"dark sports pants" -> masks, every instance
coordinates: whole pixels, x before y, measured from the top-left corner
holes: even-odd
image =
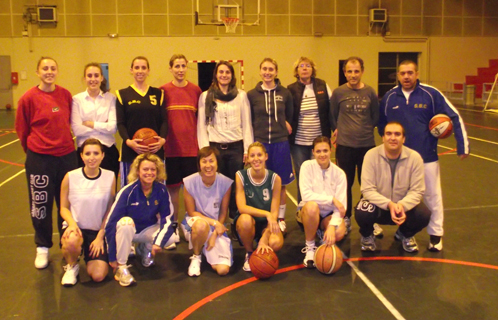
[[[384,210],[366,200],[362,199],[357,205],[355,211],[355,217],[360,229],[360,233],[363,237],[367,237],[373,234],[374,227],[372,226],[376,223],[383,225],[396,225],[392,220],[391,215],[389,210]],[[406,212],[406,221],[398,227],[400,231],[405,237],[412,237],[417,233],[427,226],[430,220],[431,212],[423,202],[421,202],[412,209]]]
[[[33,225],[35,232],[35,242],[38,247],[52,247],[52,234],[53,230],[52,223],[52,212],[54,197],[58,210],[58,220],[59,234],[62,235],[62,218],[60,215],[60,197],[61,183],[66,173],[77,168],[77,156],[75,150],[67,155],[58,157],[36,153],[28,150],[26,158],[25,166],[30,204],[30,211]]]
[[[366,154],[368,150],[376,146],[355,148],[339,145],[337,145],[336,150],[336,162],[339,167],[345,172],[347,179],[347,203],[346,216],[351,218],[352,212],[352,188],[354,181],[356,170],[358,173],[358,181],[361,185],[361,178],[362,166],[365,154]]]
[[[223,144],[212,142],[210,142],[210,145],[218,149],[220,153],[219,161],[218,166],[220,174],[221,173],[227,177],[235,181],[235,176],[238,171],[244,168],[243,158],[244,154],[244,147],[242,141],[234,142],[233,143]],[[235,218],[235,214],[237,211],[237,207],[235,199],[235,183],[232,184],[231,193],[229,207],[229,217],[233,219]]]

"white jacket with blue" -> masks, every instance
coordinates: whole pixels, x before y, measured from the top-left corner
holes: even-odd
[[[453,129],[457,145],[457,151],[458,155],[465,154],[469,154],[470,150],[465,126],[462,119],[457,110],[447,98],[438,90],[431,86],[421,83],[417,79],[417,85],[407,101],[402,91],[402,87],[398,85],[386,93],[383,98],[380,105],[380,113],[378,125],[379,134],[383,137],[385,125],[389,122],[396,121],[402,124],[406,132],[406,140],[404,145],[418,152],[422,157],[425,163],[433,162],[438,160],[437,147],[438,139],[431,135],[429,128],[429,123],[432,117],[438,114],[445,114],[449,116],[453,123]]]
[[[106,222],[105,233],[108,249],[109,261],[116,261],[116,230],[118,221],[122,218],[127,216],[133,219],[137,234],[146,228],[158,223],[157,213],[159,215],[160,228],[152,243],[163,247],[174,232],[172,225],[171,218],[173,215],[173,207],[166,186],[158,182],[154,182],[150,196],[147,198],[144,194],[139,180],[124,186],[117,195]]]

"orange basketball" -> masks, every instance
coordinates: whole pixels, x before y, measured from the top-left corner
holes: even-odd
[[[252,272],[255,277],[259,279],[266,279],[272,276],[277,270],[279,265],[279,261],[277,256],[273,251],[269,251],[264,253],[253,252],[249,260],[249,264]]]
[[[328,246],[324,244],[316,249],[315,254],[315,263],[316,267],[321,273],[326,274],[332,274],[339,270],[343,262],[343,258],[342,253],[336,245]]]
[[[159,141],[154,137],[159,135],[152,129],[148,128],[142,128],[135,132],[134,136],[133,134],[133,139],[142,139],[142,141],[138,144],[146,146],[152,143]]]
[[[452,133],[452,129],[453,127],[451,119],[446,115],[444,114],[436,114],[430,121],[429,125],[429,129],[432,135],[437,138],[442,139],[449,137]]]

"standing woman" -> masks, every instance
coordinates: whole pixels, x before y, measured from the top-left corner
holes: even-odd
[[[47,268],[49,262],[48,257],[49,249],[52,245],[52,209],[54,197],[58,208],[58,220],[59,234],[62,234],[62,219],[60,215],[60,187],[65,174],[77,167],[77,158],[71,134],[70,121],[72,98],[69,91],[55,84],[58,71],[58,63],[51,57],[42,57],[37,63],[37,74],[40,79],[40,84],[27,91],[19,100],[16,118],[15,128],[26,155],[25,167],[30,201],[30,211],[35,232],[35,241],[37,248],[35,267],[39,269]]]
[[[134,83],[128,87],[117,91],[116,109],[118,130],[120,135],[123,140],[120,167],[121,187],[127,184],[126,179],[128,175],[131,164],[137,155],[145,153],[152,153],[164,160],[164,154],[162,147],[164,144],[168,129],[167,115],[164,103],[164,95],[161,89],[149,86],[146,81],[150,70],[148,58],[139,55],[132,60],[130,71],[134,79]],[[140,139],[132,139],[135,132],[143,128],[150,128],[160,135],[156,137],[158,141],[147,146],[139,145]]]
[[[238,210],[238,214],[234,222],[236,225],[237,235],[240,244],[244,246],[246,252],[243,270],[248,272],[251,271],[249,263],[249,259],[253,251],[253,243],[255,239],[257,243],[257,251],[265,252],[269,250],[278,251],[282,248],[284,240],[277,219],[279,209],[281,189],[281,179],[277,174],[270,170],[266,170],[266,163],[268,156],[264,145],[259,142],[254,142],[249,148],[247,161],[251,167],[237,172],[236,179],[236,197]]]
[[[331,137],[330,110],[330,99],[333,93],[327,83],[323,80],[316,78],[317,69],[315,63],[309,57],[300,57],[296,62],[294,66],[294,75],[298,80],[287,87],[291,93],[293,100],[294,112],[291,124],[292,128],[292,132],[289,138],[290,142],[290,148],[298,185],[298,203],[301,202],[302,198],[299,186],[300,173],[300,169],[303,162],[312,158],[313,141],[316,137],[321,136]]]
[[[217,149],[212,147],[205,147],[198,151],[198,172],[184,178],[184,197],[187,214],[183,222],[189,243],[189,248],[193,248],[193,253],[188,271],[189,276],[199,276],[201,272],[202,253],[218,275],[222,276],[227,274],[233,261],[233,255],[231,242],[226,232],[224,222],[227,216],[232,184],[232,180],[217,172],[218,168],[217,160],[219,153]]]
[[[107,215],[113,203],[116,189],[116,179],[112,171],[99,168],[100,164],[105,157],[104,147],[97,138],[89,138],[82,143],[80,156],[85,167],[73,170],[66,174],[61,187],[61,215],[67,225],[61,239],[63,257],[67,264],[64,268],[65,272],[61,282],[65,286],[71,286],[76,284],[79,271],[78,257],[83,252],[88,274],[96,283],[104,280],[108,272],[107,249],[104,240],[104,228]]]
[[[104,147],[105,156],[102,161],[100,167],[114,172],[116,180],[119,172],[119,153],[115,144],[116,143],[114,135],[117,131],[116,120],[116,100],[115,96],[108,92],[105,78],[104,78],[100,64],[92,62],[86,65],[84,69],[84,77],[87,87],[85,91],[78,94],[73,97],[73,101],[71,119],[71,126],[77,142],[78,150],[78,164],[81,168],[84,164],[81,156],[82,152],[81,145],[89,138],[97,138]]]
[[[268,153],[268,158],[267,167],[279,175],[282,181],[278,219],[280,229],[284,234],[286,231],[286,224],[284,220],[286,208],[286,185],[290,184],[294,179],[288,137],[292,132],[291,126],[293,114],[293,103],[291,94],[286,88],[282,86],[277,78],[278,72],[278,64],[274,59],[266,58],[260,63],[260,74],[262,81],[257,84],[255,88],[248,92],[248,97],[250,102],[255,140],[263,143]]]
[[[197,128],[199,149],[208,146],[215,147],[220,153],[220,159],[219,168],[221,173],[230,179],[234,180],[237,171],[243,168],[249,145],[254,141],[251,123],[251,116],[248,98],[246,93],[236,87],[236,80],[233,66],[228,62],[223,60],[217,63],[213,75],[213,81],[209,89],[200,95],[198,106],[198,124]],[[234,191],[232,191],[229,208],[229,216],[233,219],[237,210]]]

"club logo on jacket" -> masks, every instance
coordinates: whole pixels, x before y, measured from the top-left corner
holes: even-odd
[[[52,112],[59,112],[60,110],[60,108],[58,107],[53,107],[52,110]]]
[[[278,101],[283,101],[283,96],[279,95],[275,95],[275,100]]]
[[[154,206],[155,204],[157,207],[158,203],[158,200],[155,200],[154,202]]]
[[[427,104],[415,104],[414,107],[416,109],[427,109]]]

